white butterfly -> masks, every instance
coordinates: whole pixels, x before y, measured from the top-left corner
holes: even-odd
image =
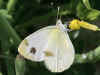
[[[74,60],[75,54],[73,46],[66,30],[66,29],[62,23],[60,19],[59,19],[56,24],[56,26],[48,26],[43,28],[39,30],[34,33],[33,33],[24,39],[19,46],[18,50],[21,55],[30,60],[38,62],[43,61],[44,61],[44,63],[48,69],[49,70],[52,72],[62,72],[67,69],[71,66]]]

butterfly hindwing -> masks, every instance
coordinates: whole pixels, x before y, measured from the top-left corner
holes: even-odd
[[[50,36],[48,42],[46,49],[46,51],[50,52],[51,53],[53,54],[50,56],[45,57],[45,64],[50,71],[55,72],[60,72],[64,71],[64,70],[69,68],[72,64],[74,59],[74,49],[69,37],[66,31],[66,33],[64,32],[59,31],[61,30],[55,29],[54,29],[49,36]]]

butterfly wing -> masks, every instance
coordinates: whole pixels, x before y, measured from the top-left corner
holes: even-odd
[[[55,72],[60,72],[64,71],[64,70],[69,68],[73,62],[74,56],[74,49],[72,44],[67,33],[65,34],[63,31],[62,33],[59,29],[58,30],[56,26],[50,26],[43,28],[30,35],[23,40],[19,46],[18,50],[21,55],[30,60],[35,61],[44,61],[46,66],[50,71]]]
[[[39,30],[34,33],[33,33],[24,39],[21,43],[18,48],[18,52],[23,56],[28,59],[34,61],[43,61],[44,59],[44,51],[45,49],[44,48],[47,43],[49,35],[49,33],[53,30],[51,29],[55,29],[57,27],[55,26],[49,26],[44,28],[43,28]]]
[[[66,31],[66,33],[64,32],[62,32],[58,29],[56,29],[52,30],[52,31],[49,35],[50,37],[48,39],[48,43],[45,49],[46,49],[47,56],[45,56],[45,64],[48,69],[53,72],[61,72],[69,68],[72,64],[74,59],[74,54],[75,56],[74,51],[74,49],[69,37]]]

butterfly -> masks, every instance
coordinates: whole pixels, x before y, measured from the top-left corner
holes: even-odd
[[[31,34],[22,41],[18,48],[18,52],[23,56],[25,56],[23,57],[32,61],[39,62],[43,61],[47,69],[52,72],[62,72],[66,70],[73,64],[75,56],[75,53],[73,45],[70,39],[66,30],[66,29],[62,23],[63,22],[59,19],[58,19],[55,26],[49,26],[42,28]]]

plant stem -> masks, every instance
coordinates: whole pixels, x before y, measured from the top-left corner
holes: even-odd
[[[16,75],[25,75],[25,68],[26,70],[25,66],[25,62],[24,58],[20,55],[17,55],[15,62],[15,65]]]

